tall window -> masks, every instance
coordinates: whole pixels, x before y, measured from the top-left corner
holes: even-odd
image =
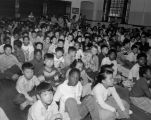
[[[127,18],[129,14],[129,10],[130,6],[129,8],[130,4],[130,0],[104,0],[104,10],[103,14],[104,12],[103,19],[104,21],[108,21],[108,22],[112,21],[116,21],[120,23],[127,23],[128,18],[127,20]]]

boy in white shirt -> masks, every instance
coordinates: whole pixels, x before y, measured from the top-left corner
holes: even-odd
[[[139,55],[138,53],[137,59],[137,63],[133,66],[129,72],[129,74],[128,79],[134,81],[135,83],[137,79],[138,81],[139,77],[139,70],[141,66],[145,66],[147,61],[147,55],[144,53],[140,53]]]
[[[64,57],[63,56],[64,52],[63,48],[59,47],[56,48],[56,53],[54,57],[54,64],[55,68],[63,68],[64,64]]]
[[[32,44],[30,44],[30,40],[28,36],[24,36],[26,37],[23,37],[23,42],[22,49],[24,53],[25,57],[25,61],[27,62],[33,60],[34,56],[34,48]]]
[[[22,69],[23,75],[19,77],[19,78],[16,84],[16,89],[18,93],[14,101],[15,103],[20,105],[20,109],[23,110],[29,105],[32,105],[35,101],[36,100],[34,94],[36,94],[32,91],[35,86],[39,85],[40,82],[39,81],[37,77],[35,76],[34,75],[34,69],[33,71],[34,67],[33,64],[27,62],[22,65]]]
[[[44,82],[42,83],[41,84],[37,86],[37,89],[36,87],[38,101],[37,101],[33,104],[29,110],[28,117],[28,119],[26,120],[57,120],[55,119],[59,120],[62,120],[63,117],[62,116],[59,112],[58,110],[58,106],[57,106],[56,102],[53,101],[53,88],[49,85],[51,84],[47,83]]]
[[[64,83],[58,86],[58,87],[54,96],[54,101],[59,102],[60,102],[60,107],[59,111],[62,113],[66,113],[67,112],[71,120],[81,120],[83,118],[90,112],[92,119],[93,120],[100,120],[99,117],[98,108],[97,110],[97,105],[93,97],[92,96],[88,96],[86,97],[81,101],[80,101],[82,93],[82,86],[80,80],[79,82],[80,76],[80,72],[77,68],[73,68],[69,73],[69,75],[68,80],[64,81]]]

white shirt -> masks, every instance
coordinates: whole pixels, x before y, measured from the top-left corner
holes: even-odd
[[[22,45],[22,49],[25,55],[25,61],[31,61],[34,57],[34,47],[30,44],[27,46]]]
[[[54,64],[55,68],[59,68],[60,67],[60,63],[64,63],[64,57],[63,56],[58,59],[58,57],[57,59],[55,55],[54,60]]]
[[[126,57],[127,60],[131,62],[136,62],[137,60],[137,54],[135,54],[132,52],[130,52]]]
[[[114,87],[110,87],[106,89],[102,84],[99,83],[93,88],[92,93],[96,99],[96,101],[102,108],[110,111],[115,112],[116,110],[115,108],[111,106],[106,103],[107,98],[112,95],[115,100],[119,106],[122,111],[126,110],[125,109],[125,108],[118,94],[117,93],[115,88]]]
[[[140,67],[138,63],[136,63],[131,69],[129,72],[129,77],[128,75],[129,80],[133,80],[133,78],[136,78],[138,81],[139,77],[139,71]]]
[[[23,94],[25,95],[33,89],[33,87],[39,85],[40,83],[37,77],[35,76],[33,76],[31,80],[27,80],[24,76],[25,75],[21,76],[20,76],[16,84],[16,91],[17,89],[18,93]]]
[[[80,104],[81,104],[80,100],[82,93],[82,86],[80,82],[77,82],[79,83],[75,86],[68,86],[68,80],[65,80],[64,83],[63,83],[60,85],[58,87],[54,96],[54,101],[60,101],[60,110],[61,114],[63,112],[64,114],[65,110],[65,103],[68,98],[75,98],[75,99],[79,105]]]
[[[39,99],[37,102],[36,102],[30,107],[27,120],[51,120],[52,116],[60,112],[58,112],[58,107],[56,103],[54,102],[50,103],[52,104],[48,106],[48,108],[47,110]]]
[[[106,57],[104,58],[103,59],[101,65],[101,66],[104,65],[109,65],[113,64],[113,66],[114,74],[113,72],[114,78],[117,74],[118,66],[117,64],[117,61],[115,60],[112,61],[108,58],[110,57]]]
[[[80,49],[78,51],[77,49],[76,55],[76,59],[80,59],[84,57],[83,51]]]

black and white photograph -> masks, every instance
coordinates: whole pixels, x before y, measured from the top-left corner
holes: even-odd
[[[0,120],[151,120],[151,0],[0,0]]]

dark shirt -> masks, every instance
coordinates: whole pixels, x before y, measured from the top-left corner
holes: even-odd
[[[38,74],[42,67],[43,69],[44,65],[44,61],[42,59],[40,60],[33,59],[31,62],[34,66],[34,73],[37,77],[38,75]]]
[[[98,56],[99,60],[99,66],[101,66],[102,61],[105,56],[105,54],[104,56],[101,52]]]
[[[130,96],[133,97],[147,97],[151,98],[151,94],[149,90],[149,86],[146,79],[144,78],[139,78],[141,79],[137,80],[132,89],[130,93]]]
[[[17,51],[14,51],[14,55],[18,60],[20,63],[24,63],[25,61],[25,57],[24,53],[22,49],[18,49]]]
[[[148,51],[150,47],[149,48],[149,43],[147,42],[143,43],[145,44],[141,43],[140,44],[140,51],[145,52],[147,52]]]

